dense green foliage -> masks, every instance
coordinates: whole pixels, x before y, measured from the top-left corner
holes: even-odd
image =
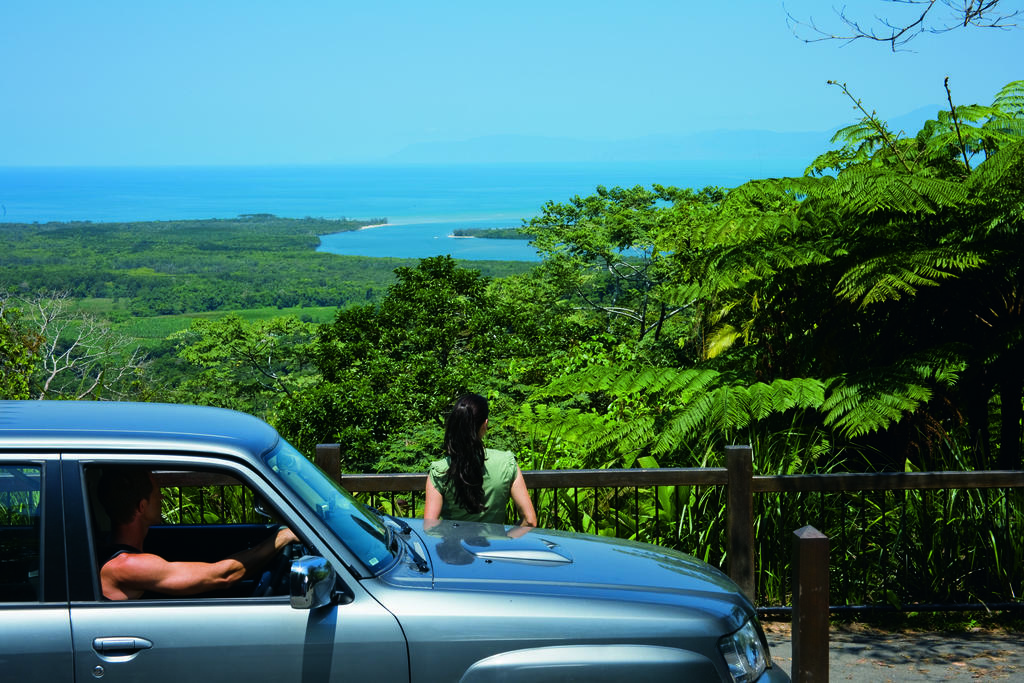
[[[312,349],[322,382],[284,401],[276,424],[301,449],[309,451],[318,443],[333,442],[344,444],[344,468],[354,471],[408,469],[421,469],[436,451],[441,435],[441,419],[454,395],[486,386],[511,392],[509,370],[521,359],[533,359],[575,335],[572,317],[558,301],[536,290],[526,306],[504,294],[509,287],[530,287],[530,276],[504,281],[500,287],[474,270],[459,267],[450,257],[424,259],[416,268],[397,268],[397,281],[379,303],[339,310],[333,323],[321,327]]]
[[[1019,235],[1024,159],[1024,84],[1009,84],[989,106],[970,105],[940,112],[911,139],[893,134],[873,112],[836,133],[837,148],[814,160],[803,177],[755,180],[733,189],[597,188],[595,195],[548,203],[526,227],[544,262],[481,271],[446,259],[400,262],[316,254],[319,234],[358,227],[358,222],[247,216],[233,220],[127,224],[4,225],[2,280],[19,291],[60,290],[131,319],[175,327],[164,341],[147,343],[158,372],[143,386],[170,398],[228,405],[265,416],[306,451],[324,440],[346,443],[345,469],[421,468],[435,451],[444,408],[460,391],[479,390],[495,400],[495,440],[513,447],[532,466],[689,465],[733,442],[790,443],[795,431],[818,457],[849,467],[924,467],[945,454],[966,447],[975,467],[1020,467],[1022,373],[1016,360],[1022,343]],[[334,308],[333,322],[317,326],[311,316],[258,319],[244,314],[193,322],[153,315],[290,307]],[[48,354],[63,351],[79,321]],[[14,330],[19,316],[12,307],[5,325]]]
[[[509,239],[526,240],[533,239],[535,236],[518,228],[492,228],[488,229],[480,228],[455,229],[452,234],[457,237],[468,237],[494,239]]]
[[[373,300],[393,281],[393,268],[415,261],[348,257],[316,252],[321,235],[357,229],[368,221],[314,219],[285,219],[259,213],[226,220],[167,221],[142,223],[98,223],[0,224],[0,248],[6,256],[0,264],[0,282],[24,292],[63,291],[76,298],[104,298],[125,301],[131,316],[149,316],[264,307],[339,306]]]
[[[799,468],[834,466],[859,469],[924,467],[968,447],[976,467],[1020,467],[1021,375],[1013,362],[1021,347],[1020,251],[1013,246],[1021,222],[1023,84],[1014,82],[989,106],[962,107],[939,115],[914,138],[896,137],[874,114],[836,134],[839,147],[815,160],[804,177],[752,181],[736,189],[598,188],[595,195],[547,205],[526,227],[545,260],[527,276],[488,283],[449,262],[424,261],[417,269],[399,269],[399,281],[379,304],[341,312],[312,345],[321,382],[288,406],[277,425],[306,449],[321,440],[344,442],[347,469],[423,467],[438,443],[437,430],[446,405],[460,390],[475,389],[496,398],[502,419],[493,437],[514,446],[530,467],[690,465],[705,461],[729,442],[758,442],[768,451],[783,443],[804,455]],[[777,464],[761,459],[760,471],[777,472]]]
[[[567,272],[578,279],[584,264],[629,281],[614,292],[612,306],[588,297],[596,309],[630,320],[638,338],[662,329],[666,310],[685,322],[672,330],[676,346],[690,351],[682,363],[666,364],[647,353],[627,362],[602,363],[567,376],[535,393],[520,422],[524,425],[548,424],[547,432],[590,452],[655,455],[674,463],[694,444],[717,447],[737,438],[747,441],[796,421],[807,434],[825,433],[837,446],[881,450],[868,466],[902,468],[905,458],[924,466],[946,449],[976,444],[976,467],[1020,467],[1021,374],[1018,361],[1022,336],[1021,250],[1016,247],[1022,214],[1024,83],[1010,84],[990,107],[963,107],[927,123],[916,138],[896,139],[874,115],[836,135],[842,147],[817,159],[805,177],[752,181],[719,197],[707,193],[702,203],[686,192],[675,198],[656,186],[654,195],[671,206],[657,205],[643,190],[605,192],[567,205],[549,205],[540,221],[557,258],[573,259]],[[992,414],[1003,417],[995,459],[986,446]],[[576,397],[568,408],[552,406],[551,399]],[[640,249],[636,262],[616,249]]]
[[[0,292],[0,399],[26,399],[30,397],[30,378],[39,361],[39,350],[44,340],[40,334],[24,321],[21,309],[12,302],[10,298]]]

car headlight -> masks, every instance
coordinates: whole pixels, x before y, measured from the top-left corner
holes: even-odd
[[[719,641],[719,648],[726,662],[733,681],[748,682],[756,680],[770,665],[769,655],[752,620],[748,620],[740,629],[731,634],[722,637]]]

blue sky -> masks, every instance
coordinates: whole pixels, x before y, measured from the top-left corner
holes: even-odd
[[[867,106],[891,118],[946,99],[942,79],[949,76],[956,103],[989,103],[1003,84],[1024,77],[1024,31],[969,30],[919,38],[909,45],[915,51],[894,54],[881,44],[802,43],[787,26],[786,12],[834,25],[832,9],[820,0],[757,0],[608,2],[600,0],[443,1],[247,0],[131,0],[4,0],[0,5],[0,93],[0,166],[50,165],[281,164],[375,161],[417,142],[458,141],[492,135],[566,137],[600,141],[720,129],[827,130],[856,120],[851,105],[826,79],[845,81]],[[878,0],[849,0],[846,10],[864,17],[893,9]]]

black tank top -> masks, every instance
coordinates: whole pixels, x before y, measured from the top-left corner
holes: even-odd
[[[125,544],[108,544],[102,547],[98,555],[100,559],[98,566],[101,571],[105,564],[122,554],[128,553],[137,554],[142,553],[142,551],[132,546]],[[110,600],[105,596],[101,596],[101,600]],[[147,593],[140,597],[147,597]]]
[[[99,566],[101,568],[108,562],[120,555],[126,553],[131,553],[138,554],[143,552],[132,546],[125,544],[109,544],[104,546],[99,554],[100,559]]]

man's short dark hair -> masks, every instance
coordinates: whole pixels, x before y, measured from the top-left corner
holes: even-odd
[[[98,497],[106,513],[113,523],[127,524],[131,521],[140,502],[151,495],[153,488],[150,468],[136,466],[105,467],[98,484]]]

